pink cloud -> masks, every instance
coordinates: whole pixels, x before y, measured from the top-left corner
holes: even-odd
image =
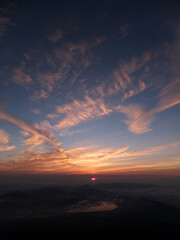
[[[26,73],[25,74],[24,68],[26,68],[22,65],[21,67],[17,68],[16,67],[13,71],[13,75],[12,78],[15,83],[26,87],[27,86],[32,82],[32,80],[31,76]]]
[[[127,37],[129,33],[130,26],[127,22],[126,24],[120,26],[120,31],[121,39],[123,39]]]
[[[2,8],[0,10],[0,15],[1,13],[0,18],[0,38],[1,38],[6,35],[7,30],[8,26],[16,26],[16,24],[8,17],[5,15],[8,13],[8,9]]]
[[[33,108],[32,107],[31,112],[38,115],[42,114],[41,110],[39,109]]]
[[[7,144],[9,141],[9,134],[5,131],[6,130],[0,129],[0,143]]]
[[[64,33],[61,29],[57,28],[53,33],[48,35],[47,37],[49,41],[53,43],[57,43],[59,40],[63,38],[64,34]]]
[[[150,110],[150,112],[144,110],[142,106],[137,104],[128,104],[130,105],[123,106],[121,105],[114,107],[114,109],[120,112],[125,114],[127,117],[128,118],[124,120],[125,124],[128,125],[128,130],[136,134],[140,134],[151,131],[152,130],[150,127],[151,123],[154,118],[153,114]]]

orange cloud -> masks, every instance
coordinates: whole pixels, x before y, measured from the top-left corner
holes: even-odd
[[[113,111],[107,107],[102,99],[92,99],[91,97],[87,96],[85,96],[85,100],[83,101],[74,100],[72,103],[63,105],[64,106],[58,106],[57,109],[57,113],[66,115],[65,116],[65,118],[58,123],[55,127],[56,128],[66,128],[74,126],[86,120],[88,120],[103,116],[108,114]]]
[[[0,119],[7,121],[28,132],[35,136],[37,136],[37,138],[41,138],[49,142],[60,151],[62,150],[60,147],[61,143],[55,138],[53,133],[48,130],[47,128],[42,125],[35,124],[35,123],[31,125],[28,124],[24,121],[20,119],[8,114],[1,111],[0,112]]]
[[[101,148],[83,147],[67,150],[66,151],[69,157],[69,163],[73,162],[77,168],[74,169],[80,169],[86,173],[96,172],[97,173],[112,173],[113,171],[117,172],[128,171],[148,170],[148,167],[154,169],[167,168],[167,166],[178,166],[178,161],[170,161],[163,158],[163,161],[159,160],[153,161],[152,160],[158,153],[162,154],[162,149],[165,155],[167,155],[169,151],[176,151],[180,144],[180,142],[174,142],[166,144],[157,146],[153,146],[133,151],[128,151],[129,148],[126,146],[115,149],[111,148]],[[143,158],[148,156],[145,164]]]
[[[14,146],[2,145],[0,145],[0,151],[7,151],[11,150],[15,148],[15,144]]]
[[[149,147],[141,149],[134,151],[127,151],[129,147],[125,147],[114,149],[110,148],[96,149],[92,150],[90,147],[86,148],[80,148],[69,150],[67,151],[69,155],[69,161],[75,163],[80,169],[83,165],[84,170],[88,172],[104,173],[108,172],[109,173],[115,172],[132,171],[140,171],[154,169],[168,169],[168,166],[177,167],[180,165],[177,159],[174,161],[167,160],[163,158],[163,161],[159,160],[153,161],[152,160],[154,156],[158,156],[157,154],[162,152],[163,149],[165,155],[170,151],[174,151],[180,146],[180,142],[173,142],[167,144],[156,146]],[[146,163],[144,163],[144,157],[146,157],[149,156],[146,160]]]
[[[116,148],[93,148],[92,146],[76,148],[62,151],[63,152],[59,152],[54,149],[47,149],[47,148],[36,150],[29,148],[22,150],[21,152],[9,155],[9,160],[0,164],[0,170],[17,171],[39,172],[72,173],[83,173],[85,174],[94,172],[95,173],[105,173],[122,172],[141,171],[155,169],[155,170],[159,169],[176,168],[180,165],[179,162],[179,158],[173,157],[171,156],[172,160],[164,158],[157,160],[158,153],[162,154],[162,149],[165,156],[171,151],[178,153],[180,142],[173,142],[166,144],[157,146],[153,146],[142,149],[139,149],[134,151],[130,151],[128,146]],[[18,161],[16,160],[18,155]]]
[[[34,146],[41,145],[45,143],[46,142],[38,137],[40,136],[34,135],[30,137],[25,140],[25,144],[30,144],[28,145]]]
[[[159,101],[155,107],[149,110],[147,110],[140,104],[119,105],[114,107],[114,110],[118,111],[125,114],[127,118],[128,119],[124,120],[125,124],[128,125],[128,130],[133,133],[138,134],[144,133],[152,130],[150,126],[152,122],[155,118],[155,115],[172,107],[178,104],[180,104],[180,81],[179,79],[177,80],[171,80],[171,82],[163,88],[162,89],[160,94],[159,95]]]
[[[9,135],[5,130],[1,129],[0,129],[0,142],[1,144],[5,144],[9,143]],[[0,145],[0,151],[8,151],[14,148],[15,148],[15,144],[14,146],[2,145]]]
[[[0,165],[0,170],[15,172],[29,172],[33,173],[38,172],[59,171],[59,172],[63,171],[64,168],[68,168],[68,155],[63,152],[58,152],[54,150],[56,149],[52,149],[48,151],[34,150],[31,148],[27,148],[17,153],[9,155],[9,159],[5,162],[1,162]],[[18,162],[17,160],[18,157]]]

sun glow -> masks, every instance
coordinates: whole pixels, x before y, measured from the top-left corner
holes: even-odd
[[[91,178],[92,181],[94,181],[98,178],[92,177],[94,178]]]

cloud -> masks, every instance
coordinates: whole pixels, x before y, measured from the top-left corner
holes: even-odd
[[[159,97],[159,101],[155,107],[147,110],[143,106],[142,104],[134,104],[122,105],[114,106],[114,110],[118,111],[125,114],[128,117],[124,121],[127,126],[128,124],[128,130],[136,134],[140,134],[151,131],[153,129],[151,128],[150,127],[152,122],[155,118],[157,114],[179,104],[180,104],[180,90],[179,92],[180,86],[180,81],[176,81],[178,82],[171,83],[171,88],[167,88],[167,87],[163,88]]]
[[[138,70],[142,69],[147,65],[145,64],[149,63],[152,57],[150,53],[146,53],[141,56],[142,57],[136,58],[132,58],[131,61],[127,62],[122,61],[119,66],[119,68],[113,71],[113,79],[114,77],[113,83],[116,83],[118,87],[118,89],[115,88],[115,91],[120,90],[124,91],[131,90],[131,88],[134,89],[134,80],[135,82],[135,86],[137,85],[137,81],[135,80],[134,79],[134,75]],[[142,80],[139,83],[139,88],[142,92],[145,88],[145,82],[144,84]]]
[[[80,42],[79,44],[70,43],[68,44],[68,48],[69,52],[70,52],[74,55],[78,53],[83,54],[81,55],[85,55],[86,52],[90,46],[89,45],[87,41],[82,41],[84,42]]]
[[[39,109],[32,108],[31,111],[33,113],[37,115],[43,114],[41,113],[43,112]]]
[[[84,130],[72,130],[70,131],[66,129],[61,129],[60,134],[59,132],[59,136],[70,136],[76,134],[77,134],[82,131]]]
[[[14,68],[13,70],[12,79],[15,83],[24,87],[27,87],[32,81],[32,79],[30,75],[26,73],[25,72],[25,66],[23,63],[23,65],[17,68]]]
[[[180,45],[176,41],[172,44],[167,46],[159,53],[155,54],[154,63],[151,63],[149,66],[152,72],[159,68],[161,72],[161,76],[160,80],[156,77],[153,82],[148,84],[140,81],[138,87],[136,87],[132,90],[125,92],[123,97],[122,102],[126,99],[138,93],[147,89],[148,85],[153,89],[153,88],[157,91],[159,91],[156,98],[156,105],[153,107],[148,107],[141,103],[124,105],[114,106],[114,109],[120,112],[125,114],[127,117],[127,119],[123,121],[128,125],[128,130],[136,134],[139,134],[151,131],[151,123],[155,118],[157,114],[170,108],[180,104],[180,74],[179,63],[180,59],[179,55],[180,51]],[[143,59],[137,64],[135,60],[134,64],[127,65],[127,74],[137,69],[143,65]],[[125,84],[120,87],[127,88],[128,84],[134,82],[128,79]],[[158,62],[160,57],[166,59],[165,63],[160,65]],[[151,58],[147,56],[144,62],[148,62],[148,58]],[[167,73],[169,74],[169,78],[166,77]],[[116,78],[119,79],[120,77]],[[113,91],[110,92],[113,93]]]
[[[0,39],[6,35],[7,30],[8,26],[16,26],[16,25],[7,15],[9,11],[8,8],[0,8]]]
[[[121,105],[114,107],[114,109],[120,112],[125,114],[127,117],[128,118],[124,120],[125,124],[128,125],[128,130],[136,134],[140,134],[151,131],[152,130],[150,127],[151,123],[154,118],[154,115],[152,111],[149,111],[149,112],[143,109],[142,105],[138,104],[128,104],[130,105],[123,106]]]
[[[5,131],[6,130],[0,129],[0,144],[5,144],[9,143],[9,134]],[[0,151],[8,151],[14,148],[15,148],[15,144],[14,146],[2,145],[0,145]]]
[[[10,19],[11,18],[0,16],[0,38],[4,36],[6,34],[7,28],[8,25],[12,25],[12,23]]]
[[[38,90],[40,91],[35,90],[34,94],[31,96],[31,100],[34,100],[32,101],[42,99],[47,99],[49,96],[50,92],[46,90],[42,89]]]
[[[180,76],[179,74],[179,78],[173,81],[171,81],[171,83],[164,87],[162,89],[159,95],[160,99],[159,103],[155,109],[154,110],[155,113],[157,113],[165,110],[174,106],[178,104],[180,104]]]
[[[13,154],[9,154],[9,160],[5,162],[0,163],[0,169],[7,170],[14,172],[25,171],[33,173],[47,172],[66,173],[88,173],[95,172],[99,173],[103,171],[104,173],[108,172],[112,173],[113,171],[117,172],[130,171],[136,170],[137,171],[141,171],[149,169],[166,169],[169,167],[175,167],[179,164],[178,160],[174,161],[169,161],[168,155],[169,151],[173,151],[176,155],[179,148],[180,142],[171,142],[166,144],[156,146],[152,146],[131,151],[129,146],[124,146],[116,148],[108,147],[104,148],[100,148],[91,146],[68,149],[61,152],[55,151],[55,148],[47,148],[47,146],[43,149],[26,148],[19,152]],[[152,160],[159,153],[162,155],[162,150],[165,157],[163,160]],[[38,142],[38,138],[30,139],[33,141],[29,143],[30,145]],[[148,157],[144,163],[144,156]],[[16,160],[18,156],[18,161]]]
[[[29,137],[30,135],[30,133],[26,131],[21,131],[20,133],[25,137]]]
[[[0,129],[0,143],[7,144],[9,141],[9,134],[5,131],[6,130]]]
[[[7,31],[9,26],[16,26],[16,25],[11,19],[9,16],[9,15],[14,13],[14,8],[15,10],[16,5],[12,3],[4,2],[3,6],[1,7],[0,8],[0,39],[6,35]]]
[[[42,139],[38,137],[40,136],[34,135],[32,135],[32,136],[26,139],[24,143],[25,144],[27,144],[33,146],[41,145],[45,143],[46,142]]]
[[[40,48],[38,49],[24,54],[20,66],[13,69],[12,75],[12,79],[16,84],[20,85],[25,88],[32,92],[31,100],[48,99],[53,92],[53,97],[59,96],[59,95],[64,93],[65,88],[67,92],[72,87],[86,68],[93,63],[97,61],[93,54],[93,49],[104,41],[104,37],[100,37],[90,41],[84,40],[77,42],[67,42],[60,45],[58,44],[52,46],[48,51]]]
[[[50,142],[55,146],[60,149],[59,147],[60,143],[59,143],[51,132],[44,127],[40,125],[33,123],[35,124],[30,125],[28,124],[24,121],[18,118],[4,112],[0,111],[0,119],[4,120],[9,122],[26,131],[27,132],[31,133],[31,134],[39,137]]]
[[[7,151],[11,150],[15,148],[15,144],[14,146],[2,145],[0,145],[0,151]]]
[[[57,113],[65,115],[64,119],[60,121],[59,122],[55,127],[56,128],[66,128],[74,126],[82,122],[109,114],[109,113],[113,111],[107,107],[102,99],[94,99],[88,96],[85,96],[85,100],[83,101],[75,100],[74,99],[72,103],[63,105],[64,106],[57,106]]]
[[[35,123],[31,124],[28,124],[24,121],[18,118],[6,113],[1,111],[0,114],[0,119],[7,121],[22,129],[21,134],[26,138],[20,146],[24,148],[18,152],[14,153],[8,155],[8,159],[0,164],[2,169],[6,170],[19,171],[34,171],[32,172],[41,171],[55,170],[57,166],[59,170],[62,166],[62,169],[66,167],[69,163],[68,162],[68,156],[65,152],[63,148],[61,147],[61,143],[55,137],[53,133],[46,127],[52,127],[48,125],[48,121],[44,121],[39,124]],[[16,146],[10,146],[4,145],[6,146],[0,146],[0,151],[7,151],[12,149]],[[2,138],[3,143],[7,142],[7,138]]]
[[[98,96],[98,95],[102,97],[111,97],[114,95],[120,94],[119,95],[121,102],[123,102],[128,98],[132,97],[142,92],[149,87],[150,83],[146,83],[149,76],[149,74],[146,69],[147,65],[152,61],[153,55],[152,53],[145,53],[140,57],[134,57],[129,61],[124,62],[126,61],[121,60],[118,68],[114,69],[107,79],[92,89],[92,93]]]
[[[110,148],[112,147],[106,148],[90,147],[81,147],[73,149],[67,150],[66,151],[69,156],[69,162],[73,162],[78,169],[82,167],[83,171],[89,172],[106,173],[104,172],[112,173],[112,171],[118,172],[136,170],[136,171],[150,168],[157,169],[167,169],[169,165],[174,167],[178,165],[178,160],[174,162],[169,160],[169,158],[163,158],[163,160],[156,160],[152,161],[152,159],[160,153],[162,156],[162,150],[166,157],[170,150],[177,153],[177,149],[179,148],[180,142],[172,142],[166,144],[155,146],[148,147],[131,151],[128,146],[116,148]],[[144,157],[147,157],[146,162],[144,162]]]
[[[125,113],[127,117],[127,121],[126,119],[125,122],[128,126],[128,130],[134,133],[140,134],[146,132],[153,130],[149,127],[157,114],[179,104],[180,104],[180,79],[173,81],[168,85],[163,88],[162,89],[159,95],[159,100],[157,104],[154,108],[152,108],[149,110],[144,109],[141,104],[132,104],[124,106],[117,106],[116,109],[123,113]]]
[[[174,149],[180,145],[180,142],[178,141],[176,142],[172,142],[165,144],[161,145],[153,146],[138,150],[130,152],[127,152],[121,155],[121,157],[138,157],[142,156],[149,155],[159,152],[161,153],[162,150],[167,151],[171,150],[169,149]]]
[[[123,152],[127,151],[128,147],[126,145],[125,147],[115,148],[117,149],[109,148],[95,149],[91,147],[85,147],[68,150],[65,151],[69,154],[70,158],[71,159],[76,163],[83,163],[81,164],[87,163],[91,165],[91,164],[95,164],[100,161],[105,161],[109,159],[117,159]]]
[[[7,162],[0,165],[7,170],[11,169],[13,171],[19,170],[20,171],[33,171],[33,172],[37,170],[41,172],[42,171],[48,171],[48,167],[55,171],[57,166],[58,170],[60,167],[65,168],[68,164],[68,156],[64,150],[61,146],[61,142],[55,137],[53,133],[49,129],[52,127],[48,123],[48,121],[44,121],[39,124],[35,123],[31,124],[31,125],[22,120],[18,118],[8,114],[0,111],[0,119],[7,121],[22,129],[21,134],[26,138],[21,146],[26,146],[24,149],[8,156]],[[5,151],[13,149],[16,146],[0,146],[0,151]]]
[[[130,147],[126,146],[117,148],[110,148],[112,147],[98,149],[97,147],[81,147],[73,149],[67,150],[65,151],[69,154],[70,160],[75,162],[76,163],[87,163],[91,165],[96,165],[96,163],[105,164],[108,160],[109,164],[113,164],[113,160],[121,161],[121,159],[125,159],[128,158],[132,159],[132,161],[137,157],[142,157],[148,155],[152,155],[155,153],[163,151],[161,150],[167,151],[177,148],[180,144],[180,142],[173,142],[165,144],[156,146],[147,147],[142,149],[131,151],[130,152]],[[127,163],[129,162],[125,162],[125,164]]]
[[[130,25],[127,23],[125,24],[120,26],[120,31],[121,39],[122,39],[126,38],[129,34]]]
[[[15,69],[14,68],[12,79],[15,83],[20,85],[33,91],[31,98],[32,100],[47,99],[53,92],[53,97],[62,93],[62,89],[71,87],[78,78],[83,71],[88,67],[91,62],[89,53],[85,53],[86,49],[84,45],[78,44],[80,45],[74,45],[66,44],[66,46],[60,47],[58,46],[54,48],[49,52],[43,51],[43,53],[39,56],[37,61],[37,56],[32,57],[32,61],[39,62],[41,67],[42,65],[49,70],[45,71],[41,71],[40,67],[36,67],[33,71],[28,70],[25,63],[21,66]],[[30,89],[29,84],[31,87]]]
[[[58,128],[66,128],[74,126],[84,121],[97,118],[104,115],[107,115],[115,111],[121,112],[126,115],[127,119],[123,120],[128,127],[129,131],[136,134],[141,134],[152,130],[151,125],[157,114],[180,103],[180,78],[177,79],[171,79],[171,81],[162,88],[158,96],[158,100],[155,107],[147,109],[147,107],[142,104],[123,104],[119,105],[115,106],[106,106],[105,101],[107,97],[106,92],[106,87],[105,83],[98,86],[90,92],[93,97],[86,96],[84,101],[75,100],[74,99],[72,103],[57,107],[57,113],[53,113],[48,115],[49,118],[58,118],[58,113],[66,116],[65,118],[59,122],[56,126]],[[128,76],[125,84],[121,83],[121,87],[124,92],[123,98],[121,99],[122,103],[125,101],[124,100],[141,92],[146,89],[146,84],[142,81],[140,79],[138,85],[131,90],[126,90],[128,89],[128,85],[132,85],[132,81]],[[126,69],[131,72],[131,70],[136,69],[135,64],[131,64],[131,67],[126,65]],[[138,64],[138,68],[140,67],[143,61],[139,61],[142,62]],[[108,91],[111,89],[109,87]]]
[[[136,95],[144,91],[147,87],[147,86],[143,81],[139,80],[137,86],[135,87],[132,88],[134,89],[131,89],[124,93],[124,95],[122,99],[122,101],[123,103],[125,99],[126,101],[126,99]]]
[[[67,169],[69,168],[68,159],[68,155],[64,152],[59,152],[54,149],[39,150],[34,150],[34,149],[30,147],[23,150],[19,152],[13,154],[9,154],[8,160],[0,163],[0,169],[5,171],[16,172],[27,172],[32,173],[51,172],[62,172]]]
[[[47,36],[48,40],[53,43],[57,43],[59,40],[63,38],[64,34],[64,33],[61,29],[57,28],[53,33]]]

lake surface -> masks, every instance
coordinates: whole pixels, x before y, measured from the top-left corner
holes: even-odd
[[[92,203],[88,204],[84,204],[80,205],[80,204],[72,206],[71,208],[66,211],[66,212],[71,213],[88,212],[93,212],[110,211],[116,209],[117,207],[114,203],[110,202],[105,202],[103,201],[101,202]]]

